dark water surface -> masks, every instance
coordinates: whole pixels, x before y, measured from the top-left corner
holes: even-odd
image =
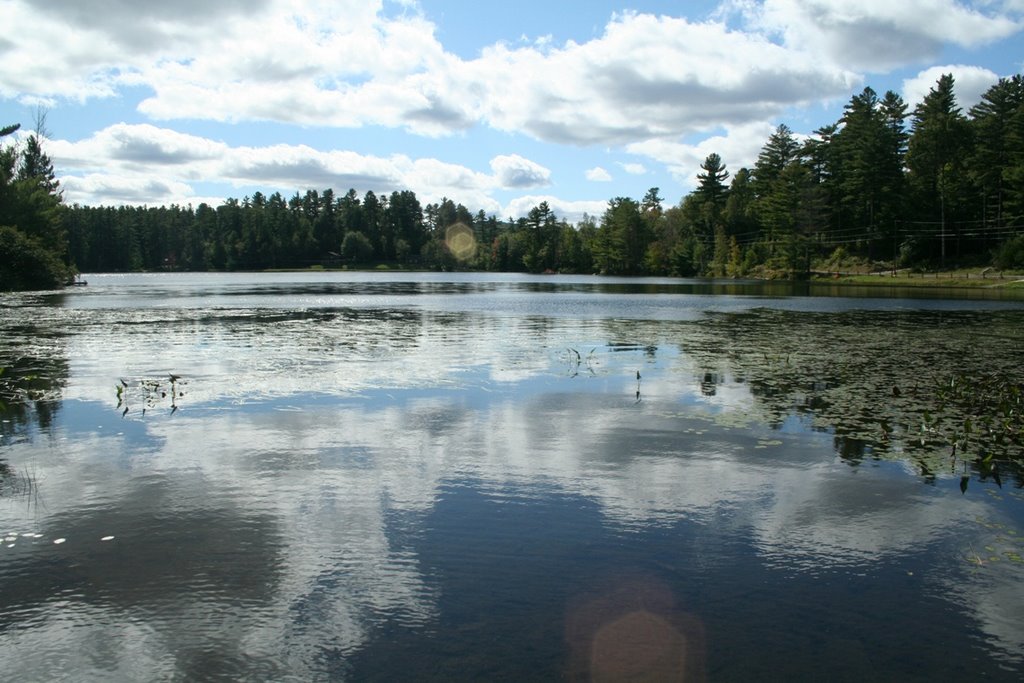
[[[1019,378],[1024,338],[1024,299],[992,292],[834,291],[749,283],[547,277],[375,273],[371,274],[88,275],[89,286],[54,294],[3,295],[0,304],[0,669],[7,680],[580,680],[683,673],[691,680],[1021,680],[1024,669],[1024,494],[1015,468],[984,476],[920,423],[938,383],[955,373],[996,373]]]

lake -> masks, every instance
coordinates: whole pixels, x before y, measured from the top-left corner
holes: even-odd
[[[936,408],[938,389],[961,377],[1021,377],[1024,297],[994,290],[879,290],[771,283],[552,276],[393,273],[87,274],[88,286],[59,292],[0,295],[0,669],[9,680],[620,680],[1021,680],[1024,672],[1024,475],[1010,462],[979,466],[972,450],[954,452]]]

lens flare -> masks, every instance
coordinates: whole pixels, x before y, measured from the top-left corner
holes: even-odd
[[[475,237],[471,228],[462,223],[455,223],[447,228],[446,232],[445,241],[448,248],[452,255],[457,259],[461,261],[469,260],[475,255],[477,247]]]

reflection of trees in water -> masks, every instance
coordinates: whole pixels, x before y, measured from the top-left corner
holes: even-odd
[[[4,339],[0,345],[0,435],[6,440],[25,433],[33,425],[45,431],[50,429],[60,407],[60,398],[69,374],[65,345],[62,338],[31,328],[19,328],[9,327],[2,330]]]
[[[54,344],[46,348],[47,355],[39,354],[40,348],[29,346],[30,355],[9,356],[12,347],[3,344],[0,348],[0,368],[4,369],[0,377],[0,446],[23,437],[35,427],[42,431],[50,430],[61,407],[60,396],[68,375],[67,357]],[[29,471],[17,471],[8,464],[0,450],[0,496],[35,496],[35,478]]]
[[[124,490],[116,505],[108,507],[93,500],[45,516],[39,529],[43,537],[36,552],[22,556],[23,569],[5,574],[6,601],[0,628],[20,632],[21,643],[58,642],[70,659],[25,657],[18,661],[4,659],[12,680],[48,680],[58,676],[63,666],[91,671],[98,658],[84,643],[110,639],[137,656],[162,658],[161,666],[172,666],[174,674],[146,677],[192,680],[239,680],[252,640],[260,635],[252,626],[253,615],[268,618],[285,577],[281,530],[272,514],[240,508],[229,496],[221,495],[202,500],[203,482],[192,478],[186,485],[153,478]],[[40,619],[26,629],[20,615],[44,613],[57,596],[69,596],[64,619],[76,628],[60,630],[60,619]],[[121,650],[107,653],[102,665],[111,680],[123,678],[139,664]],[[57,536],[67,538],[58,552],[45,552]],[[264,675],[279,681],[288,674],[270,668]],[[190,499],[200,502],[195,508],[181,503]],[[99,540],[116,533],[111,543]]]
[[[27,294],[4,300],[4,317],[0,322],[0,447],[24,436],[34,429],[50,431],[61,407],[60,399],[69,374],[65,333],[62,328],[54,328],[34,321],[38,309],[34,305],[38,299],[52,306],[59,306],[63,298],[61,293],[43,295]],[[30,473],[16,471],[6,463],[0,450],[0,495],[33,494],[35,485],[34,478]]]
[[[700,382],[701,394],[708,397],[715,396],[717,392],[717,386],[721,380],[717,372],[705,372]]]
[[[459,324],[466,314],[457,313],[429,314],[419,310],[405,308],[341,309],[268,311],[232,316],[219,315],[209,322],[221,326],[230,334],[258,345],[264,340],[269,344],[280,345],[284,339],[301,358],[338,351],[348,351],[357,356],[372,358],[399,353],[405,353],[420,346],[424,338],[424,330],[429,329],[434,337],[447,331],[465,329],[465,324]]]
[[[865,459],[900,459],[912,461],[925,477],[963,464],[950,459],[951,443],[948,434],[963,417],[950,412],[945,426],[921,430],[938,406],[937,388],[955,374],[976,377],[996,375],[1019,376],[1022,313],[1018,312],[854,311],[839,313],[806,313],[769,310],[757,310],[743,313],[710,314],[698,323],[686,325],[679,333],[679,348],[695,360],[694,378],[703,396],[714,396],[718,387],[729,379],[747,386],[760,414],[753,417],[777,429],[794,416],[814,429],[834,434],[836,453],[854,465]]]

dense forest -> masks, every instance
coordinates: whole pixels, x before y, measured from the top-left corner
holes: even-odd
[[[719,154],[709,154],[701,165],[697,188],[674,206],[665,207],[656,187],[640,199],[615,197],[601,216],[587,217],[572,226],[543,203],[518,220],[502,220],[446,199],[425,206],[407,189],[386,194],[306,190],[287,199],[278,193],[226,200],[221,206],[119,207],[62,206],[58,219],[33,222],[7,210],[8,195],[31,196],[48,212],[57,194],[49,161],[30,137],[19,167],[15,151],[5,151],[0,188],[5,208],[0,217],[5,243],[15,233],[27,254],[39,244],[57,245],[52,260],[86,271],[185,270],[249,270],[383,264],[412,268],[624,274],[799,277],[817,268],[830,269],[854,261],[891,267],[932,268],[988,264],[1007,269],[1024,267],[1024,77],[1001,78],[966,114],[957,104],[952,75],[943,75],[914,111],[891,90],[881,97],[869,87],[851,98],[839,120],[802,139],[781,124],[766,141],[753,167],[730,171]]]

